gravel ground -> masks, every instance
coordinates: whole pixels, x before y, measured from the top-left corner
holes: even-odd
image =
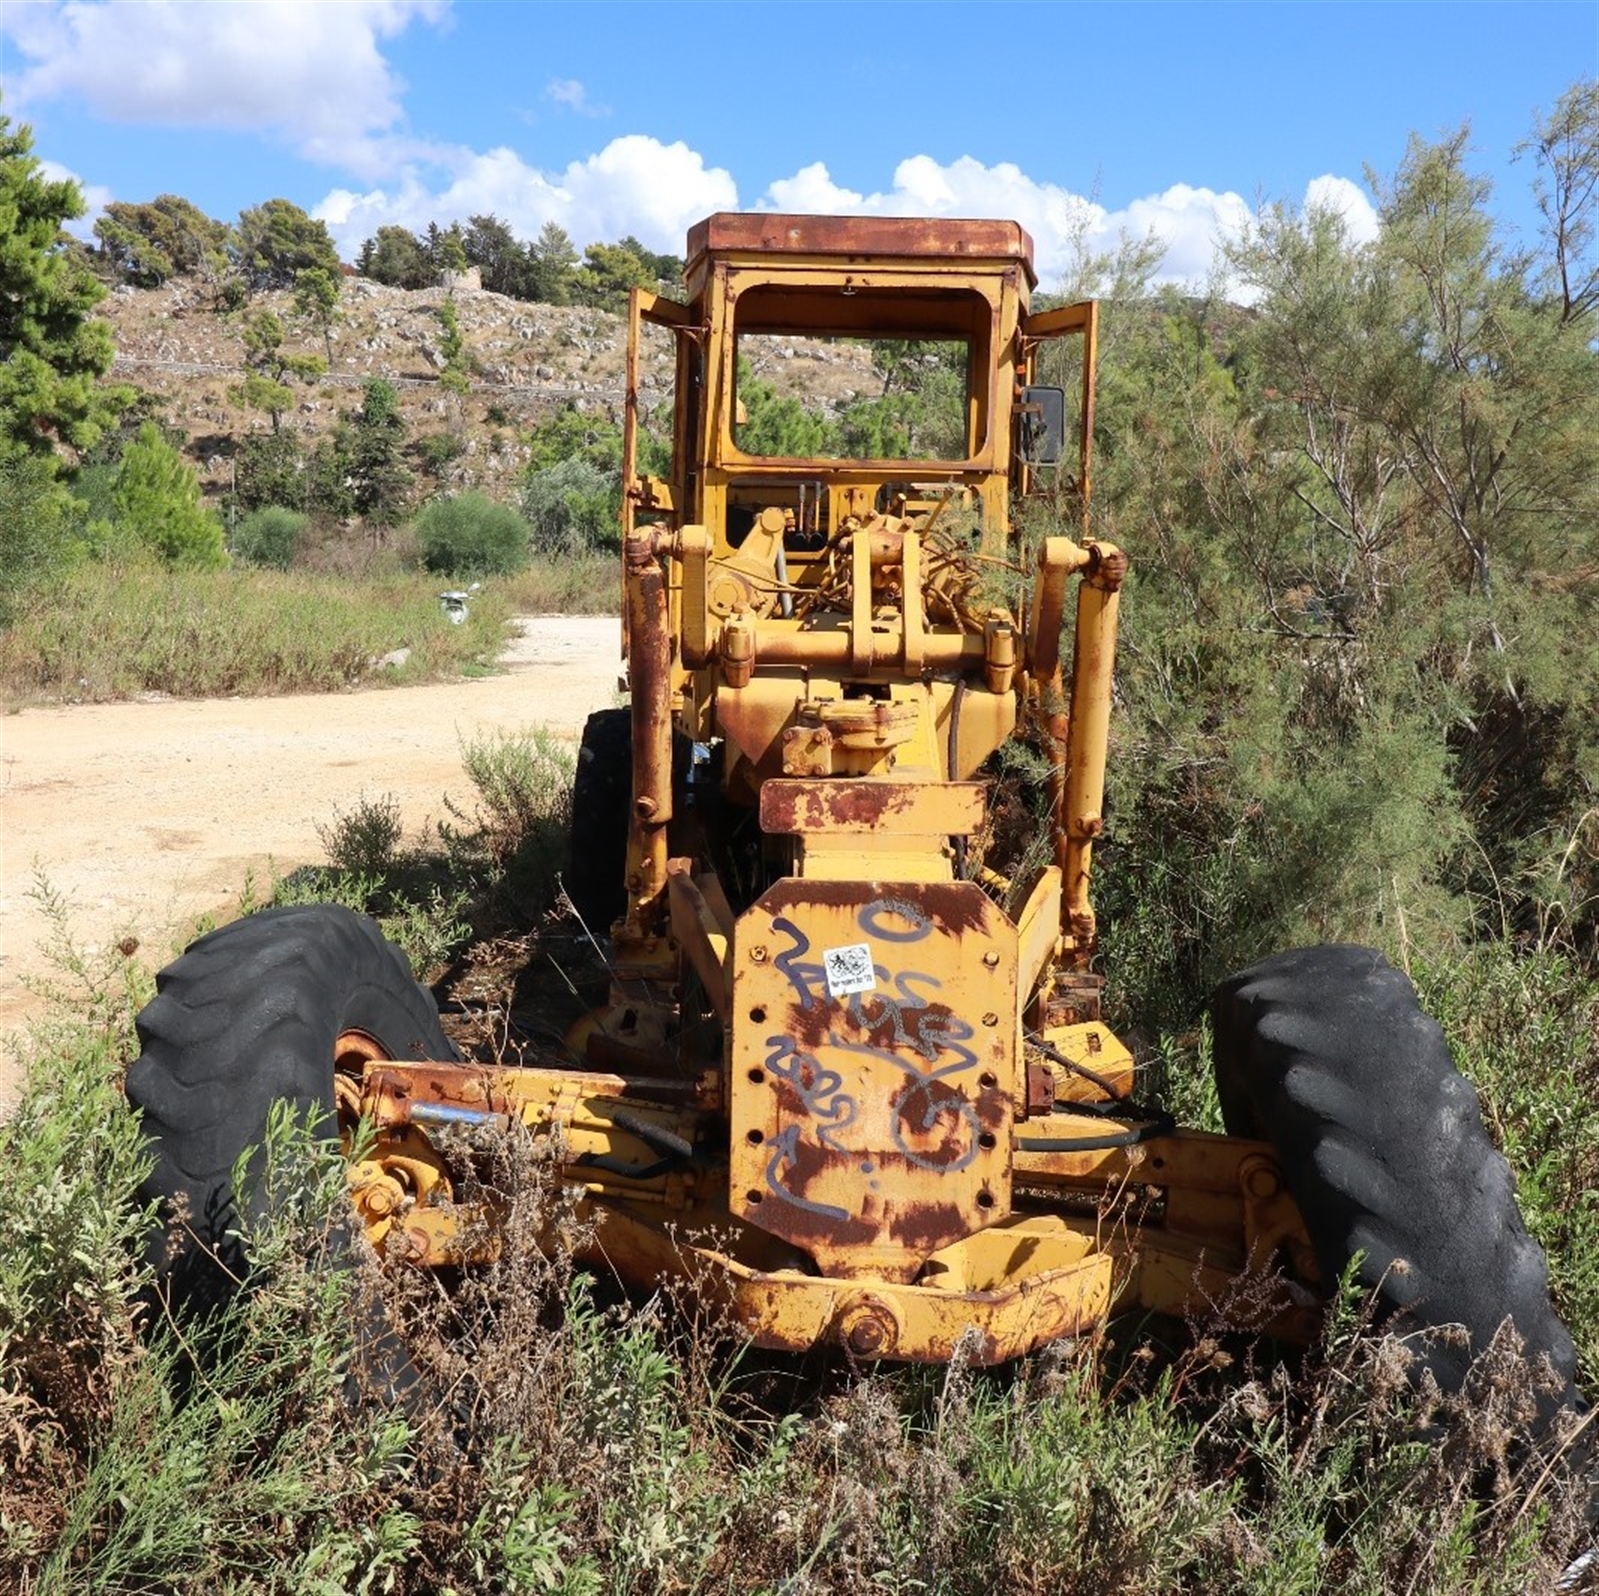
[[[15,1071],[6,1042],[42,1007],[28,984],[48,975],[47,923],[31,893],[40,877],[69,904],[72,933],[88,948],[136,937],[148,961],[164,965],[191,917],[232,907],[249,873],[263,887],[272,873],[323,860],[316,828],[362,797],[393,796],[410,835],[442,816],[446,793],[470,807],[472,790],[458,760],[460,741],[480,731],[541,725],[576,736],[590,711],[614,702],[619,664],[619,622],[613,617],[522,618],[499,675],[450,683],[343,694],[198,701],[170,700],[25,710],[0,719],[0,1104],[15,1094]]]

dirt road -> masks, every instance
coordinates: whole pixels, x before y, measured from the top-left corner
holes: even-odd
[[[409,834],[442,815],[446,792],[470,807],[472,791],[458,760],[460,739],[481,731],[541,725],[576,734],[590,711],[615,701],[619,623],[613,618],[526,619],[504,659],[504,674],[468,681],[346,694],[200,701],[160,701],[28,710],[0,719],[0,1103],[15,1089],[4,1041],[41,1006],[25,984],[50,972],[43,945],[50,927],[31,894],[39,875],[69,902],[74,935],[95,948],[133,935],[152,964],[167,962],[173,938],[194,915],[232,907],[250,871],[262,889],[272,873],[323,859],[316,828],[362,797],[394,796]]]

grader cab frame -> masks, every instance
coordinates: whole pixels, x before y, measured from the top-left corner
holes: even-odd
[[[624,644],[632,710],[625,749],[584,747],[590,761],[631,756],[625,813],[586,803],[580,772],[579,846],[616,859],[626,907],[610,928],[609,1000],[573,1030],[575,1064],[523,1069],[376,1057],[358,1035],[341,1042],[340,1103],[374,1138],[351,1171],[357,1208],[379,1249],[441,1265],[494,1249],[494,1218],[461,1199],[442,1131],[450,1126],[521,1123],[556,1160],[591,1224],[596,1258],[638,1287],[687,1276],[763,1347],[840,1345],[856,1357],[997,1362],[1091,1327],[1132,1305],[1180,1313],[1274,1270],[1314,1282],[1317,1263],[1271,1146],[1181,1129],[1135,1102],[1133,1058],[1100,1018],[1089,866],[1100,835],[1119,592],[1127,562],[1089,522],[1097,309],[1090,303],[1031,313],[1032,242],[1015,223],[717,214],[690,233],[683,301],[635,289],[629,310],[623,525]],[[763,454],[741,397],[741,349],[762,339],[873,341],[965,348],[965,396],[940,457],[844,458]],[[1049,767],[1049,849],[1017,880],[978,857],[989,824],[995,752],[1021,727],[1044,751]],[[664,329],[673,346],[672,464],[662,475],[641,472],[641,352],[647,327]],[[1076,536],[1045,536],[1023,570],[1015,521],[1031,490],[1047,484]],[[1035,384],[1046,340],[1077,339],[1080,385],[1070,392]],[[1262,1288],[1263,1320],[1282,1335],[1311,1329],[1282,1277]],[[1075,608],[1070,671],[1060,640]]]

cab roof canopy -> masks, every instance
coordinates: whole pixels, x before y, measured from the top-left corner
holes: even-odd
[[[692,226],[687,239],[687,274],[691,274],[707,254],[779,253],[844,259],[876,257],[1018,262],[1025,270],[1029,288],[1037,285],[1031,236],[1016,222],[981,219],[822,216],[763,213],[717,213]]]

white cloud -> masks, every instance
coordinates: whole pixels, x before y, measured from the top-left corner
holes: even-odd
[[[416,19],[439,23],[450,0],[348,0],[332,5],[306,0],[234,0],[230,3],[193,4],[175,0],[109,0],[105,4],[52,0],[9,6],[4,32],[26,64],[13,73],[9,97],[19,104],[60,97],[80,98],[94,114],[112,122],[276,133],[312,159],[333,161],[375,176],[415,149],[386,137],[402,118],[401,83],[380,50],[380,41],[402,33]]]
[[[1238,237],[1253,218],[1253,209],[1239,194],[1179,183],[1111,210],[1058,184],[1034,178],[1010,162],[988,166],[968,156],[944,165],[923,154],[899,162],[890,188],[866,195],[835,184],[826,165],[818,161],[770,184],[760,200],[761,208],[835,214],[963,216],[1016,219],[1032,234],[1041,283],[1056,284],[1080,254],[1113,251],[1123,236],[1139,240],[1152,235],[1164,250],[1158,281],[1202,285],[1217,267],[1219,246]],[[1376,215],[1362,190],[1349,180],[1327,175],[1308,185],[1305,203],[1332,206],[1345,216],[1356,239],[1375,237]]]
[[[399,224],[416,232],[432,220],[442,224],[489,212],[505,220],[520,237],[531,238],[551,219],[566,229],[580,249],[593,241],[613,241],[630,233],[653,250],[680,252],[688,225],[712,211],[737,208],[737,189],[730,172],[707,166],[701,156],[682,142],[667,144],[635,133],[615,139],[597,153],[552,175],[528,164],[516,152],[503,147],[481,154],[465,149],[438,154],[451,173],[446,187],[436,191],[425,183],[418,168],[409,168],[398,185],[361,192],[333,190],[316,209],[346,258],[352,258],[363,241],[383,225]]]
[[[507,147],[482,152],[412,137],[405,128],[402,84],[382,51],[384,44],[417,22],[446,22],[451,0],[192,0],[7,0],[0,26],[13,59],[7,82],[8,109],[51,98],[80,99],[94,115],[113,122],[263,133],[283,141],[306,158],[341,169],[367,188],[335,188],[317,209],[347,254],[386,222],[415,228],[493,211],[527,237],[553,218],[582,244],[634,234],[655,249],[679,251],[686,227],[706,213],[738,204],[734,178],[685,145],[631,133],[561,170],[543,170]],[[763,208],[817,213],[1013,217],[1032,232],[1041,281],[1054,287],[1082,254],[1112,251],[1123,237],[1157,239],[1164,250],[1160,280],[1196,284],[1214,273],[1219,247],[1248,227],[1253,208],[1238,194],[1180,182],[1112,209],[1008,161],[989,165],[967,156],[947,163],[916,153],[899,162],[888,186],[868,194],[845,188],[820,160],[769,182],[757,203]],[[1365,191],[1347,178],[1325,173],[1308,183],[1303,204],[1337,211],[1357,242],[1375,237],[1379,219]],[[547,101],[579,115],[605,115],[578,79],[556,78],[543,90]]]
[[[553,79],[545,87],[545,98],[582,116],[601,117],[610,115],[609,107],[595,104],[589,101],[585,84],[575,79]]]
[[[775,180],[768,188],[766,197],[770,208],[780,212],[810,214],[860,214],[865,206],[865,197],[857,192],[839,187],[832,180],[826,164],[818,161],[803,168],[791,178]]]
[[[58,162],[42,158],[39,162],[40,175],[52,182],[71,181],[77,184],[88,208],[83,216],[65,223],[65,231],[85,241],[93,241],[93,223],[115,196],[106,186],[86,183],[76,172]]]
[[[1329,211],[1341,215],[1353,243],[1374,242],[1380,230],[1380,222],[1376,210],[1360,186],[1347,179],[1328,174],[1311,180],[1306,189],[1303,208],[1307,211]]]
[[[361,193],[342,188],[331,192],[317,209],[348,259],[381,225],[396,223],[414,230],[490,212],[503,217],[521,237],[533,237],[548,219],[561,224],[580,246],[633,234],[655,250],[680,252],[688,225],[715,210],[737,208],[734,177],[681,142],[670,144],[632,133],[558,172],[545,172],[504,146],[483,154],[465,149],[430,152],[449,174],[445,186],[429,185],[421,165],[408,165],[400,182]],[[915,154],[896,165],[891,187],[865,194],[839,185],[822,161],[770,182],[757,203],[761,209],[820,214],[969,216],[1016,219],[1032,234],[1041,284],[1053,288],[1083,255],[1112,252],[1123,238],[1157,240],[1164,252],[1156,280],[1198,287],[1219,274],[1219,248],[1241,236],[1256,214],[1241,195],[1180,182],[1111,210],[1063,186],[1035,178],[1011,162],[988,166],[967,156],[946,164]],[[1338,209],[1358,242],[1376,236],[1377,216],[1361,187],[1349,180],[1326,174],[1308,184],[1303,204]]]

